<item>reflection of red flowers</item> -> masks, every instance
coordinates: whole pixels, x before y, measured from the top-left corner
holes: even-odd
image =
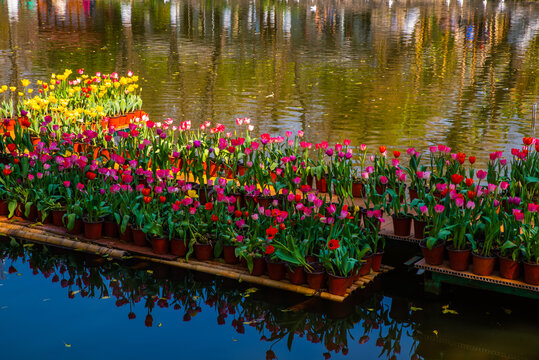
[[[328,243],[328,245],[327,245],[330,250],[335,250],[339,248],[340,246],[339,241],[335,239],[331,239]]]
[[[94,180],[96,176],[96,174],[90,171],[89,170],[86,174],[86,177],[90,180]]]
[[[209,211],[213,209],[213,203],[209,202],[205,204],[205,209]]]
[[[17,272],[16,268],[13,267],[15,266],[10,266],[8,270],[9,275],[10,274],[14,274],[13,273]]]
[[[145,319],[145,323],[146,327],[152,327],[153,319],[152,315],[150,314],[148,314]]]
[[[267,229],[266,230],[267,238],[271,240],[271,238],[272,240],[278,231],[278,229],[272,226],[271,226]]]
[[[269,255],[274,253],[275,249],[272,245],[268,245],[266,248],[265,254],[268,254]]]
[[[451,179],[452,183],[456,185],[460,183],[465,178],[462,175],[458,174],[453,174],[452,176],[451,174]]]
[[[276,359],[276,357],[273,351],[272,350],[268,350],[266,353],[266,360],[272,360]]]
[[[128,315],[129,320],[130,319],[134,319],[136,318],[136,314],[134,312],[130,312]]]
[[[143,199],[143,201],[147,204],[149,204],[151,201],[151,197],[149,197],[145,196]]]
[[[142,194],[145,196],[149,196],[151,190],[149,188],[145,188],[142,190]]]

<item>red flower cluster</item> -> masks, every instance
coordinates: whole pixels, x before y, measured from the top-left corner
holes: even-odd
[[[340,246],[340,244],[338,240],[336,239],[332,239],[328,242],[327,247],[331,250],[335,250],[339,248]]]

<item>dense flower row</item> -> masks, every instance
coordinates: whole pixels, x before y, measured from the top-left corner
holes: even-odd
[[[380,225],[391,214],[396,234],[409,235],[411,218],[416,221],[415,236],[424,239],[424,251],[438,249],[448,240],[453,250],[472,249],[477,256],[488,257],[495,253],[536,266],[539,261],[538,233],[534,225],[537,220],[538,149],[533,138],[525,138],[523,148],[513,150],[509,161],[499,152],[492,153],[486,170],[474,169],[475,158],[462,153],[452,153],[448,146],[431,146],[425,155],[412,148],[407,149],[407,161],[395,150],[390,157],[384,145],[369,155],[366,145],[354,148],[349,140],[331,146],[326,142],[314,144],[305,140],[303,132],[274,137],[265,134],[255,137],[250,119],[237,119],[235,132],[227,132],[223,125],[206,122],[194,130],[189,120],[176,126],[171,119],[155,124],[146,116],[134,118],[128,129],[119,130],[114,127],[87,129],[83,122],[55,121],[49,114],[40,119],[28,113],[29,123],[38,122],[40,139],[31,139],[32,132],[26,123],[18,122],[11,133],[5,134],[0,145],[4,149],[5,161],[2,171],[0,197],[8,202],[11,216],[22,203],[25,215],[31,215],[34,204],[44,220],[50,212],[63,210],[70,230],[84,217],[87,223],[116,222],[123,235],[132,230],[135,236],[147,236],[155,243],[164,238],[172,241],[174,251],[179,251],[178,238],[185,245],[188,258],[199,245],[211,245],[216,255],[232,246],[234,255],[245,260],[252,272],[256,267],[256,260],[266,256],[270,263],[281,260],[295,266],[307,266],[312,259],[320,261],[328,272],[341,276],[353,275],[367,254],[383,251],[383,242],[378,234]],[[352,194],[362,198],[363,210],[353,205]]]

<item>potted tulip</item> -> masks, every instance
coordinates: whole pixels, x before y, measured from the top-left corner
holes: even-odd
[[[539,285],[539,227],[534,226],[527,224],[523,224],[523,240],[521,246],[524,262],[524,279],[526,283],[536,286]]]
[[[351,257],[346,245],[341,245],[340,241],[336,239],[330,239],[327,243],[325,247],[320,250],[320,259],[328,274],[328,280],[329,292],[335,295],[342,296],[345,294],[350,282],[350,278],[353,274],[353,271],[358,261],[357,259]]]
[[[429,210],[431,222],[429,224],[426,228],[426,237],[420,241],[420,246],[426,263],[430,265],[441,265],[443,262],[444,247],[446,238],[451,234],[451,227],[447,226],[448,219],[445,210],[445,206],[432,203]]]

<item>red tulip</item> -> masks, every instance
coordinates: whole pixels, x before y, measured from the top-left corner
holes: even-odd
[[[401,152],[399,151],[393,151],[393,154],[395,158],[398,158],[401,154]]]
[[[470,156],[468,159],[470,163],[470,164],[474,164],[476,160],[476,157],[474,156]]]
[[[456,185],[460,183],[465,178],[462,175],[458,174],[452,174],[451,177],[452,183]]]
[[[144,195],[143,200],[146,204],[149,204],[151,201],[151,197],[145,196]]]
[[[86,177],[90,180],[94,180],[96,176],[96,173],[94,173],[90,171],[89,170],[86,174]]]
[[[386,152],[386,147],[384,146],[379,146],[379,150],[381,154],[382,153]]]
[[[335,239],[332,239],[328,242],[327,247],[331,250],[335,250],[339,248],[340,246],[339,241]]]
[[[471,178],[467,178],[465,181],[466,186],[470,187],[471,186],[473,185],[473,179]]]
[[[265,254],[268,254],[269,255],[274,253],[275,249],[272,245],[269,245],[266,247]]]

